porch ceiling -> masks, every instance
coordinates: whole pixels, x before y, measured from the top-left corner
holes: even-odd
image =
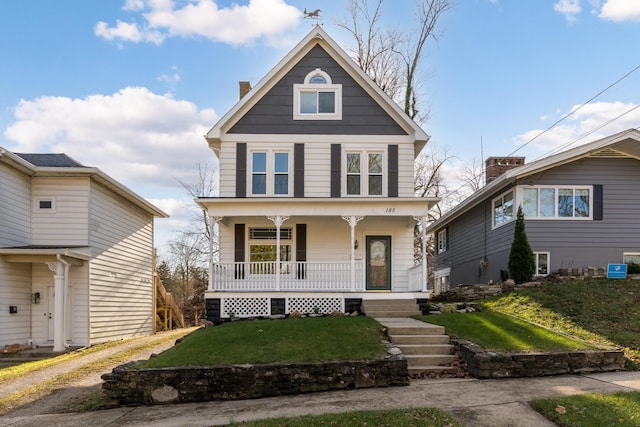
[[[284,198],[257,198],[200,198],[196,200],[198,204],[207,210],[209,215],[213,217],[245,216],[350,216],[403,217],[410,218],[427,216],[428,211],[440,200],[436,198],[358,198],[306,198],[302,199]]]
[[[89,247],[84,247],[69,249],[71,248],[45,247],[32,247],[6,248],[0,248],[0,254],[7,262],[26,263],[36,263],[57,262],[57,255],[63,256],[67,262],[73,265],[79,266],[85,261],[90,259]]]

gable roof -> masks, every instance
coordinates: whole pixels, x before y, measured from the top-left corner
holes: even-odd
[[[131,190],[115,180],[97,168],[85,166],[65,154],[17,153],[12,153],[0,146],[0,161],[9,164],[13,167],[31,176],[39,176],[43,177],[58,176],[75,176],[79,177],[86,176],[95,180],[130,202],[155,217],[166,218],[167,214]]]
[[[601,158],[632,158],[640,160],[640,130],[632,128],[554,155],[511,169],[507,171],[454,207],[427,228],[427,232],[432,232],[444,226],[484,201],[493,194],[501,189],[513,184],[519,179],[588,157]]]
[[[290,70],[315,46],[320,45],[383,109],[390,116],[415,140],[414,147],[414,152],[416,156],[422,149],[430,137],[383,91],[324,30],[321,26],[317,25],[243,97],[221,118],[205,136],[211,148],[217,151],[222,138],[231,127],[245,114]]]
[[[63,153],[48,153],[44,154],[34,153],[13,153],[35,166],[44,167],[84,167],[82,164]]]

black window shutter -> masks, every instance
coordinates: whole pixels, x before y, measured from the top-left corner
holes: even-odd
[[[304,143],[295,143],[294,146],[294,197],[299,198],[304,198]]]
[[[236,146],[236,197],[241,198],[246,197],[246,188],[247,166],[247,143],[237,143]]]
[[[449,235],[449,227],[446,227],[445,230],[445,250],[449,250],[449,240],[450,242]]]
[[[389,145],[388,148],[388,197],[398,197],[398,145]]]
[[[307,262],[306,251],[307,229],[306,224],[296,224],[296,249],[297,279],[304,279],[306,276],[305,266],[304,262]]]
[[[330,192],[330,196],[333,198],[339,198],[341,195],[341,190],[340,186],[341,180],[341,144],[331,144],[331,157],[330,161],[331,163]]]
[[[235,224],[234,235],[234,261],[237,263],[244,263],[245,259],[245,224]],[[238,264],[235,268],[235,279],[244,279],[244,264]]]
[[[603,185],[593,185],[593,220],[603,220]]]

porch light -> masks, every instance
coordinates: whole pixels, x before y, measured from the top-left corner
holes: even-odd
[[[35,304],[39,304],[40,302],[40,292],[36,292],[32,294],[32,303]]]
[[[357,250],[359,246],[358,240],[355,240],[354,245],[354,249],[356,249]]]

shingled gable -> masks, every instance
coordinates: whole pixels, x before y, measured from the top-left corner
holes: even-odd
[[[636,129],[628,129],[618,133],[542,159],[509,170],[453,208],[428,227],[427,232],[432,232],[444,226],[487,199],[492,194],[511,183],[530,175],[537,173],[590,156],[603,157],[628,157],[640,160],[640,131]]]
[[[244,140],[250,141],[252,133],[244,133],[249,127],[241,120],[288,75],[307,55],[326,56],[342,71],[349,80],[355,83],[352,88],[362,91],[376,106],[389,123],[393,123],[395,131],[387,132],[386,141],[389,137],[408,138],[415,139],[414,148],[414,156],[418,155],[430,137],[412,120],[375,84],[320,26],[316,26],[245,96],[226,114],[221,118],[205,136],[211,148],[217,153],[220,147],[221,141],[226,139],[228,134],[234,133],[232,139],[236,140],[241,134]],[[312,125],[307,124],[293,127],[288,124],[285,129],[282,125],[283,133],[298,133],[313,134]],[[374,139],[383,133],[378,129],[361,132],[361,134],[371,134]],[[258,134],[262,135],[266,133],[263,126]],[[325,126],[320,134],[328,134]]]

